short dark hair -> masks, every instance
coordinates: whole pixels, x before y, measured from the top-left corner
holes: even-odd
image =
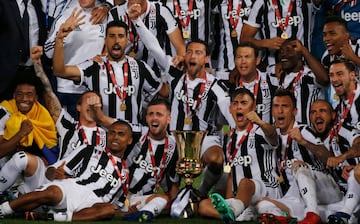
[[[39,97],[43,97],[44,89],[44,87],[40,79],[35,75],[35,71],[33,67],[21,67],[23,66],[17,68],[16,75],[11,87],[13,94],[18,85],[27,84],[35,87],[36,93],[38,96]]]
[[[109,21],[111,22],[107,23],[106,29],[106,32],[105,36],[107,36],[108,32],[109,29],[113,27],[121,27],[125,29],[126,33],[128,32],[128,26],[125,22],[118,20],[112,20],[114,21]]]
[[[318,102],[322,102],[326,104],[330,111],[331,114],[334,110],[330,102],[326,100],[322,99],[316,99],[315,101],[311,103],[311,106],[316,103]]]
[[[116,125],[122,125],[126,126],[128,130],[129,130],[131,135],[132,135],[132,128],[130,124],[128,124],[130,123],[126,121],[121,119],[119,119],[117,120],[111,124],[111,126]]]
[[[259,53],[259,51],[257,47],[252,43],[247,41],[243,42],[239,42],[241,43],[237,46],[237,48],[241,48],[248,47],[253,49],[254,51],[255,57],[258,57]]]
[[[352,61],[348,59],[344,58],[339,58],[337,59],[336,59],[332,62],[330,66],[334,64],[344,64],[347,69],[351,72],[355,72],[357,71],[357,67],[355,63]]]
[[[206,54],[208,57],[211,53],[210,47],[209,47],[208,43],[203,40],[199,39],[194,39],[192,40],[190,41],[192,42],[187,43],[186,48],[187,49],[190,44],[194,43],[198,43],[204,45],[206,50]]]
[[[168,100],[160,97],[157,97],[153,99],[148,103],[148,108],[149,106],[158,105],[164,105],[169,112],[171,111],[171,109],[170,104]]]
[[[275,91],[274,96],[274,97],[278,96],[279,97],[283,97],[287,96],[290,97],[291,100],[293,104],[294,109],[295,108],[297,107],[296,104],[296,99],[294,93],[289,90],[283,88],[279,88]]]
[[[342,18],[338,16],[334,15],[329,15],[331,16],[327,16],[324,20],[323,26],[324,24],[324,26],[329,23],[336,22],[340,24],[338,25],[340,25],[347,31],[345,32],[349,32],[346,20],[345,20]]]
[[[233,91],[230,94],[230,99],[232,103],[233,101],[236,97],[236,96],[241,95],[249,95],[253,102],[255,101],[254,94],[249,90],[245,88],[241,87],[242,88],[237,88]]]

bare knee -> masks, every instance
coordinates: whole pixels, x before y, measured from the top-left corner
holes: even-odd
[[[224,158],[222,150],[222,148],[218,146],[210,146],[203,155],[202,160],[207,166],[209,170],[210,170],[215,173],[219,173],[221,172],[223,168]]]

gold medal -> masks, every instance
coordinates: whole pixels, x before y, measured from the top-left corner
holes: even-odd
[[[281,38],[284,39],[288,39],[288,34],[285,32],[284,31],[281,35]]]
[[[279,184],[280,183],[283,183],[284,181],[284,179],[282,175],[280,175],[278,179]]]
[[[158,192],[159,192],[160,188],[160,184],[158,182],[155,186],[155,191]]]
[[[187,125],[191,124],[192,120],[191,122],[191,118],[187,117],[184,119],[184,123]]]
[[[186,39],[190,38],[190,32],[188,30],[184,30],[183,33],[183,38]]]
[[[126,104],[125,103],[121,103],[120,108],[121,111],[125,111],[127,108],[126,109]]]
[[[124,206],[129,207],[130,206],[130,202],[128,198],[126,198],[124,202]]]
[[[127,55],[133,58],[136,58],[136,54],[135,51],[132,51]]]
[[[231,171],[231,166],[228,164],[223,167],[223,172],[227,174],[229,174]]]
[[[237,32],[234,28],[231,32],[231,37],[233,38],[237,38]]]

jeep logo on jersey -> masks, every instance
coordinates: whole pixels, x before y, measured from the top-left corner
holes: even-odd
[[[257,103],[256,108],[257,113],[260,113],[265,110],[265,105],[263,104],[258,104]]]
[[[289,20],[288,25],[291,26],[299,26],[297,25],[303,22],[300,20],[302,20],[300,16],[291,16],[293,17],[289,17]],[[272,22],[274,23],[271,23],[272,26],[276,28],[279,27],[279,22],[277,18],[276,23]],[[283,18],[282,17],[281,21],[284,25],[286,18]]]
[[[193,98],[189,97],[185,94],[184,95],[184,90],[180,90],[182,91],[176,93],[175,95],[177,100],[184,102],[182,103],[187,103],[189,106],[190,108],[191,106],[194,111],[196,108],[196,102]],[[201,105],[200,103],[200,105],[199,108]]]
[[[236,157],[234,158],[230,165],[232,167],[240,165],[244,165],[245,167],[249,166],[252,162],[252,159],[250,155],[245,155],[247,156],[242,156]]]
[[[107,172],[104,168],[103,170],[101,165],[99,165],[95,168],[94,166],[91,166],[90,170],[92,171],[90,172],[97,173],[102,177],[106,178],[107,181],[110,182],[110,186],[113,187],[117,187],[119,183],[119,181],[115,178],[114,177],[111,173],[107,173]]]
[[[190,18],[194,18],[192,19],[197,20],[200,16],[200,9],[193,9],[193,10],[189,12],[186,10],[187,11],[183,10],[180,10],[180,17],[182,18],[187,17],[185,16],[190,15]],[[179,16],[176,15],[175,18],[178,18]]]
[[[136,161],[136,159],[134,156],[133,161],[136,164],[138,164],[140,168],[144,169],[147,173],[150,173],[153,178],[154,176],[156,171],[156,173],[157,177],[160,173],[160,168],[156,167],[153,167],[153,165],[147,162],[147,161],[143,159],[143,155],[140,155]]]
[[[352,21],[356,22],[356,21],[360,23],[360,12],[344,12],[344,10],[341,11],[341,16],[344,20],[348,22]]]
[[[295,159],[291,159],[289,160],[284,160],[280,162],[280,168],[283,169],[287,169],[285,168],[291,169],[292,164],[297,160]]]
[[[127,86],[129,87],[119,86],[118,85],[115,87],[120,87],[120,90],[121,94],[124,90],[126,91],[128,96],[130,96],[134,94],[136,90],[135,86],[131,85]],[[105,89],[104,87],[104,93],[108,95],[114,94],[118,94],[116,92],[116,88],[113,87],[115,86],[111,83],[109,83],[109,88]]]
[[[240,11],[239,15],[237,15],[237,9],[232,9],[234,10],[230,11],[226,14],[224,14],[224,18],[226,19],[230,19],[230,16],[234,17],[232,18],[237,18],[247,16],[250,14],[251,9],[248,7],[244,8],[243,7]]]

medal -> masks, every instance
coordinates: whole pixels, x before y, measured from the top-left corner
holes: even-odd
[[[226,164],[223,168],[223,172],[227,174],[229,174],[231,171],[231,166],[228,164]]]
[[[127,108],[126,109],[126,104],[125,103],[121,103],[120,108],[121,111],[125,111]]]
[[[184,123],[187,125],[191,124],[192,122],[191,118],[187,117],[184,119]]]
[[[127,208],[128,207],[130,206],[130,202],[128,198],[126,198],[124,202],[124,204]]]
[[[279,184],[280,183],[283,183],[284,181],[284,179],[282,175],[280,175],[278,179]]]
[[[281,35],[281,38],[284,39],[288,39],[288,34],[285,32],[284,31]]]
[[[234,28],[231,32],[231,36],[232,38],[236,38],[237,36],[237,32]]]
[[[160,184],[158,182],[155,186],[155,191],[158,192],[159,192],[160,188]]]
[[[184,30],[183,33],[183,38],[185,39],[189,39],[190,37],[190,32],[188,30]]]
[[[136,54],[135,51],[132,51],[127,55],[133,58],[136,58]]]

